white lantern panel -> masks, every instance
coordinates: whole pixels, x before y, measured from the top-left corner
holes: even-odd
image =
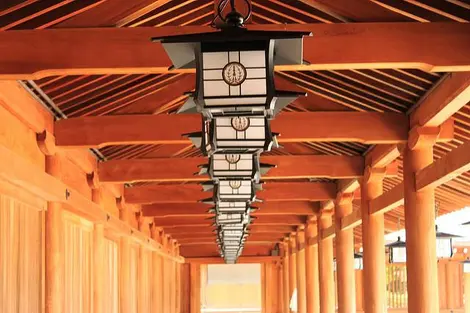
[[[206,80],[222,80],[222,72],[219,70],[204,70],[204,76]]]
[[[395,263],[406,263],[406,247],[393,247],[393,258],[392,262]]]
[[[229,85],[228,85],[222,80],[211,80],[209,81],[204,81],[204,92],[205,96],[211,96],[209,97],[220,96],[229,96],[230,94],[230,90]]]
[[[203,63],[203,69],[222,69],[228,62],[227,52],[204,52],[206,53],[202,53]]]
[[[239,96],[241,94],[240,87],[238,86],[230,86],[230,88],[229,93],[230,91],[230,96]]]
[[[452,251],[452,240],[449,238],[437,238],[436,241],[436,254],[438,258],[448,258],[452,257],[453,252]]]
[[[247,79],[241,86],[241,94],[244,95],[262,95],[267,93],[266,79]]]
[[[227,98],[209,99],[205,99],[205,102],[207,106],[225,106],[244,105],[251,106],[259,104],[264,106],[264,105],[266,101],[266,97],[241,97],[237,98]]]
[[[263,68],[250,68],[248,69],[247,70],[247,79],[264,78],[266,78],[266,70]]]
[[[468,262],[467,262],[463,264],[463,272],[466,273],[470,273],[470,263]]]
[[[239,51],[230,51],[229,54],[229,62],[240,62],[240,55]]]
[[[244,65],[246,68],[255,67],[260,67],[258,68],[266,67],[266,58],[265,51],[260,50],[262,51],[240,51],[240,63]]]

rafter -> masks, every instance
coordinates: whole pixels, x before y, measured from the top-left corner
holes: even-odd
[[[127,203],[138,204],[161,203],[194,203],[198,201],[212,196],[212,192],[203,192],[201,186],[196,184],[188,184],[184,185],[146,185],[127,188],[123,191]],[[320,201],[332,199],[336,196],[336,185],[332,183],[304,182],[291,182],[287,183],[275,182],[270,182],[263,185],[263,190],[257,193],[258,197],[267,201],[288,201],[292,200],[301,201]]]
[[[169,26],[156,28],[150,27],[85,29],[59,29],[36,31],[16,31],[0,33],[0,41],[5,48],[0,50],[0,79],[35,79],[50,75],[70,75],[151,73],[168,72],[171,62],[160,44],[150,42],[150,37],[160,37],[175,34],[208,32],[214,30],[207,26],[189,27]],[[470,71],[470,62],[465,54],[469,50],[470,25],[463,23],[395,23],[320,24],[297,25],[249,25],[250,29],[293,30],[311,31],[313,36],[305,39],[304,58],[309,65],[277,67],[281,70],[308,70],[382,68],[415,68],[430,71]]]
[[[189,140],[182,135],[201,130],[201,116],[197,114],[186,114],[174,115],[158,114],[156,115],[132,115],[85,117],[58,120],[55,125],[56,145],[62,147],[72,147],[95,148],[110,145],[145,144],[188,144]],[[280,143],[305,142],[324,142],[355,141],[370,144],[405,143],[408,136],[408,119],[404,114],[390,113],[360,112],[283,112],[271,123],[272,131],[282,134],[279,138]],[[452,125],[445,124],[440,136],[440,141],[452,140],[453,130]]]
[[[119,183],[143,181],[204,181],[208,180],[208,175],[194,175],[198,170],[199,165],[207,164],[207,158],[199,157],[195,158],[161,158],[149,159],[115,160],[99,163],[99,172],[100,182],[113,183]],[[358,177],[362,175],[364,169],[362,157],[356,156],[303,155],[297,156],[263,156],[260,162],[277,166],[271,169],[267,175],[262,177],[265,180],[288,179],[300,179],[317,177],[335,179],[340,179]]]

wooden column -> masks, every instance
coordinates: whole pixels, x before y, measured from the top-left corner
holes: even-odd
[[[46,313],[62,313],[64,306],[64,256],[63,251],[64,247],[63,236],[64,233],[63,228],[62,204],[54,202],[48,202],[46,214],[45,227],[45,303]],[[56,177],[60,177],[60,163],[57,156],[46,156],[46,172],[51,175]]]
[[[318,244],[319,248],[319,270],[320,292],[320,313],[335,313],[335,294],[333,260],[333,241],[332,237],[323,239],[322,236],[322,231],[328,228],[332,225],[332,210],[322,210],[319,215],[318,231],[319,237],[318,235],[319,240]]]
[[[470,313],[470,273],[464,273],[464,299],[465,313]]]
[[[319,282],[318,253],[318,246],[317,242],[312,242],[317,240],[318,228],[316,219],[310,219],[307,225],[306,230],[306,250],[305,254],[306,262],[306,283],[307,305],[307,313],[320,313],[320,308]]]
[[[296,283],[297,278],[296,269],[297,264],[296,259],[296,244],[295,235],[291,234],[289,238],[289,252],[290,250],[289,260],[289,304],[294,291],[296,289],[297,281]]]
[[[433,162],[433,145],[439,133],[439,128],[414,128],[410,133],[408,144],[405,149],[403,159],[405,215],[407,262],[408,294],[408,304],[409,312],[418,313],[435,313],[439,312],[438,274],[437,267],[435,222],[435,205],[434,188],[430,187],[418,192],[416,190],[415,177],[417,172]]]
[[[282,257],[283,277],[283,313],[289,313],[290,309],[290,288],[289,284],[290,280],[289,275],[290,275],[289,256],[289,249],[288,242],[284,241],[283,241],[281,245],[282,248],[281,251],[283,258]]]
[[[103,274],[106,269],[105,265],[104,246],[104,224],[95,224],[93,234],[93,313],[103,313],[104,305],[104,301],[105,301],[103,292],[104,290],[104,283]],[[102,206],[101,195],[101,191],[98,189],[92,189],[92,200],[99,205]]]
[[[305,264],[306,260],[305,255],[305,233],[304,226],[299,226],[296,237],[297,241],[297,272],[296,270],[297,278],[297,313],[306,313],[306,273]]]
[[[364,298],[365,296],[364,307],[364,313],[381,313],[385,312],[386,308],[385,252],[384,231],[384,217],[383,213],[369,214],[369,201],[381,195],[383,191],[383,185],[382,185],[385,169],[379,169],[367,167],[363,179],[361,187],[362,232],[363,248],[363,263],[364,267],[363,274]]]
[[[353,194],[342,194],[337,198],[336,205],[335,220],[336,242],[336,255],[337,287],[338,313],[345,313],[356,312],[355,298],[354,247],[354,240],[353,227],[346,230],[341,230],[341,218],[352,213],[353,209],[352,201],[353,199]]]

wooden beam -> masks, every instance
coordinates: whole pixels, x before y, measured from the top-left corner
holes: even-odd
[[[185,114],[177,115],[157,114],[155,115],[124,115],[70,118],[57,121],[55,125],[56,146],[61,147],[67,147],[96,148],[108,145],[148,144],[187,144],[191,142],[182,134],[200,131],[202,122],[200,114]],[[353,141],[371,144],[404,143],[408,140],[408,119],[404,114],[392,113],[360,112],[282,112],[271,124],[273,131],[281,134],[278,141],[282,143],[305,142],[326,142]],[[441,132],[441,141],[452,139],[453,129],[444,128]]]
[[[365,159],[366,164],[374,168],[379,168],[386,167],[394,161],[401,155],[403,145],[397,146],[399,145],[376,145],[366,154]]]
[[[209,227],[214,224],[214,220],[205,218],[193,217],[167,217],[165,218],[155,218],[154,220],[156,227],[161,227],[165,229],[169,228],[182,227]],[[292,226],[304,224],[306,220],[303,216],[276,216],[278,215],[269,216],[259,216],[255,218],[252,222],[253,225],[265,225],[274,226],[285,225]]]
[[[188,184],[184,185],[145,185],[127,188],[123,191],[127,203],[134,204],[167,203],[193,203],[206,198],[212,197],[213,192],[203,192],[201,186],[196,184]],[[318,201],[333,199],[336,194],[336,185],[332,183],[304,182],[292,182],[286,183],[282,182],[270,182],[263,185],[263,190],[258,192],[257,195],[260,199],[266,199],[266,201]]]
[[[373,215],[379,213],[385,213],[392,210],[397,207],[404,204],[404,187],[403,182],[394,187],[390,190],[382,194],[378,197],[370,200],[370,204],[369,209],[370,210],[369,214]]]
[[[342,218],[341,219],[341,230],[345,230],[359,226],[362,222],[362,214],[361,210],[357,209],[350,214]]]
[[[333,225],[325,229],[322,229],[321,232],[321,236],[322,240],[328,239],[330,238],[334,238],[336,234],[335,231],[335,226]]]
[[[413,126],[422,126],[435,127],[441,125],[470,101],[470,72],[464,72],[460,73],[451,73],[444,77],[444,78],[430,93],[412,113],[410,117],[410,124]]]
[[[281,260],[279,256],[260,256],[242,257],[244,256],[237,258],[237,264],[241,264],[256,263],[256,264],[263,263],[270,263]],[[224,264],[225,262],[222,258],[218,257],[206,257],[204,258],[186,258],[185,261],[186,263],[207,264]]]
[[[99,163],[98,174],[102,183],[119,183],[143,181],[208,181],[208,175],[193,175],[199,171],[198,166],[208,162],[207,158],[199,157],[193,158],[161,158],[147,159],[113,160]],[[300,155],[296,156],[262,156],[261,163],[276,165],[276,168],[271,169],[267,175],[263,176],[263,180],[290,179],[300,179],[317,177],[335,179],[344,179],[358,177],[362,176],[364,169],[364,161],[362,157],[356,156],[314,155]]]
[[[192,216],[209,217],[215,215],[212,213],[208,213],[208,209],[212,206],[201,203],[158,203],[156,204],[146,205],[142,206],[142,214],[145,216],[161,217],[182,216]],[[260,208],[251,214],[255,216],[264,215],[313,215],[318,209],[318,203],[303,201],[280,201],[278,202],[267,202],[254,204],[254,206]]]
[[[171,63],[161,44],[151,42],[149,38],[178,34],[207,32],[215,30],[207,26],[169,26],[159,27],[64,29],[12,31],[0,33],[0,79],[36,79],[47,76],[56,75],[125,74],[136,73],[167,73]],[[249,29],[290,30],[299,30],[312,32],[314,36],[304,39],[304,58],[309,65],[295,66],[278,66],[277,70],[328,70],[341,69],[412,68],[430,71],[470,71],[470,63],[466,54],[469,49],[470,35],[470,25],[463,23],[366,23],[348,24],[310,24],[248,25]]]
[[[417,172],[416,177],[416,188],[418,192],[426,188],[435,188],[470,170],[470,141],[458,147],[439,159],[435,161],[430,165]]]

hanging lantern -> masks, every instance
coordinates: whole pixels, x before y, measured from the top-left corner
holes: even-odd
[[[362,270],[363,268],[363,258],[362,254],[356,253],[354,253],[354,266],[355,270]]]
[[[235,153],[231,154],[212,154],[209,159],[209,164],[206,168],[211,180],[250,179],[258,182],[262,175],[266,174],[274,165],[260,164],[259,158],[259,154],[248,154],[244,153],[240,154]]]
[[[194,94],[179,112],[200,112],[209,117],[231,114],[238,114],[243,113],[264,115],[271,117],[299,96],[297,92],[276,91],[274,83],[274,65],[297,65],[303,63],[303,37],[311,34],[307,32],[283,31],[255,31],[244,29],[238,21],[240,14],[235,19],[229,18],[225,19],[227,23],[221,26],[222,30],[207,33],[171,36],[151,39],[157,42],[161,42],[172,62],[174,68],[185,68],[196,67],[196,90]],[[231,14],[237,14],[233,6]]]
[[[453,255],[453,246],[452,239],[454,238],[461,237],[455,235],[442,232],[439,231],[437,225],[436,226],[436,254],[437,258],[451,258]]]
[[[387,245],[386,246],[389,250],[389,263],[406,263],[406,242],[402,241],[400,237],[398,237],[397,241]]]
[[[204,141],[203,146],[206,150],[207,156],[217,152],[244,153],[251,153],[253,154],[266,151],[270,151],[273,146],[276,147],[278,146],[276,139],[271,132],[268,120],[263,116],[235,116],[233,117],[220,117],[209,120],[204,123],[205,129],[207,136],[203,137],[209,142]]]
[[[234,201],[218,201],[213,209],[209,210],[210,213],[218,213],[216,214],[225,213],[243,213],[247,212],[248,213],[252,211],[250,205],[246,202],[238,201],[240,202]]]
[[[470,260],[465,260],[463,263],[463,272],[466,273],[470,273]]]
[[[249,215],[244,213],[220,213],[215,215],[215,223],[218,227],[220,225],[237,224],[248,224],[250,221]]]

